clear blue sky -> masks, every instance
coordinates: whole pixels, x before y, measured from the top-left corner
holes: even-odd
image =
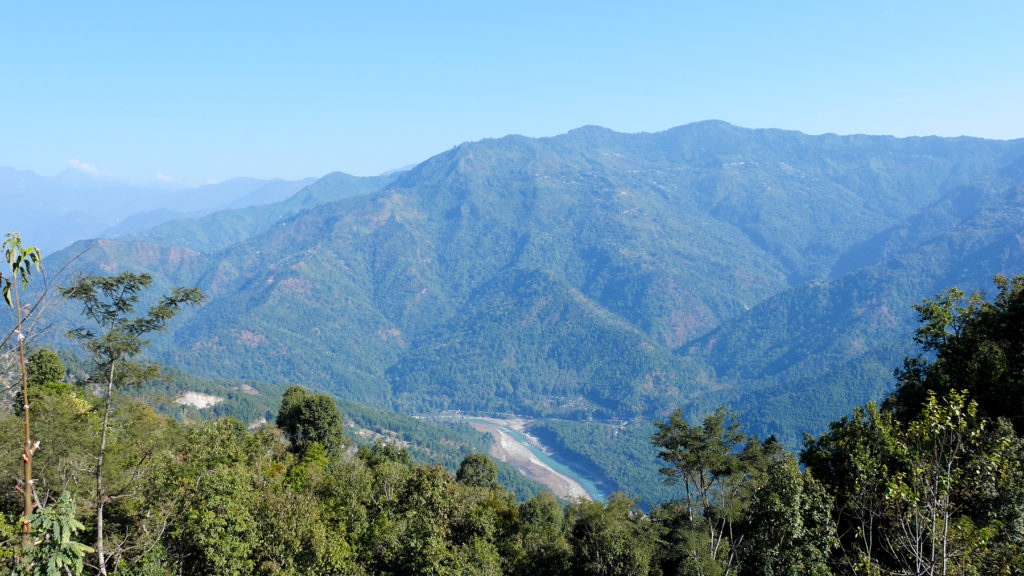
[[[625,132],[656,131],[713,117],[746,127],[777,127],[812,132],[1024,138],[1024,2],[815,1],[811,2],[503,2],[148,2],[0,2],[0,165],[54,174],[73,166],[136,182],[162,179],[188,185],[237,176],[300,178],[339,170],[365,176],[418,162],[461,142],[511,134],[548,137],[590,123]]]

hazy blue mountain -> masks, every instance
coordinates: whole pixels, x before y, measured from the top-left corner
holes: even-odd
[[[43,177],[28,171],[0,168],[0,192],[5,200],[5,208],[0,214],[0,226],[5,231],[19,231],[26,242],[39,247],[45,254],[81,238],[93,236],[132,213],[148,209],[143,202],[151,191],[131,187],[107,179],[75,171],[69,171],[52,178]],[[102,203],[109,203],[106,209]]]
[[[336,172],[298,187],[299,182],[274,181],[245,197],[244,201],[253,201],[257,198],[268,198],[267,189],[272,190],[274,195],[294,188],[295,192],[282,200],[265,204],[249,205],[239,208],[220,210],[198,218],[185,218],[171,219],[124,239],[179,246],[202,252],[212,252],[226,248],[265,230],[284,218],[304,210],[326,202],[372,193],[392,182],[397,175],[370,177],[358,177]]]
[[[190,189],[174,189],[167,186],[140,186],[125,184],[104,176],[98,176],[78,170],[68,170],[54,177],[43,177],[30,172],[0,167],[0,191],[6,202],[4,213],[0,214],[0,229],[20,232],[26,241],[48,254],[81,238],[119,236],[141,231],[173,218],[200,216],[219,209],[280,201],[288,198],[312,180],[292,181],[240,178]]]
[[[302,189],[316,181],[316,178],[308,178],[296,181],[275,179],[268,181],[258,188],[234,200],[226,207],[235,209],[274,203],[286,200]]]
[[[189,214],[175,210],[162,208],[154,210],[137,213],[127,217],[116,225],[105,229],[99,236],[105,238],[116,238],[148,230],[168,221],[180,219],[189,218]]]

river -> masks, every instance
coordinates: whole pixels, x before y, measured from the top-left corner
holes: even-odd
[[[464,417],[459,419],[466,422],[478,430],[492,434],[496,440],[491,450],[492,456],[511,465],[528,477],[549,487],[556,496],[570,500],[582,498],[603,502],[606,496],[593,480],[580,473],[570,466],[557,460],[557,455],[547,450],[534,438],[527,437],[521,430],[527,422],[520,420],[514,421],[480,417]]]

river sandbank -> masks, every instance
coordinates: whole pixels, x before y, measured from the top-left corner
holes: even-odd
[[[505,420],[490,418],[475,418],[467,422],[476,430],[490,434],[496,439],[490,450],[491,456],[512,466],[527,477],[548,487],[557,497],[567,500],[585,499],[590,500],[591,498],[583,486],[574,480],[558,472],[543,462],[518,440],[499,427],[504,427],[523,434],[532,444],[536,441],[523,433],[526,422],[518,420]]]

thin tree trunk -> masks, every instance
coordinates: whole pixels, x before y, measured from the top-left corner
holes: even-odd
[[[30,432],[29,401],[24,351],[24,336],[22,332],[22,316],[19,295],[17,288],[17,280],[12,285],[17,313],[17,330],[19,345],[19,357],[22,379],[22,389],[24,420],[24,435],[23,456],[24,478],[23,486],[24,506],[24,514],[22,522],[23,545],[28,547],[31,543],[31,531],[29,517],[34,511],[32,470],[32,458],[34,451],[31,441]]]
[[[95,477],[96,477],[97,538],[96,547],[99,574],[103,576],[107,575],[104,547],[103,517],[104,505],[104,499],[102,479],[102,468],[107,436],[109,419],[112,403],[112,392],[115,362],[111,362],[109,371],[104,416],[101,435],[101,442],[98,453]]]

